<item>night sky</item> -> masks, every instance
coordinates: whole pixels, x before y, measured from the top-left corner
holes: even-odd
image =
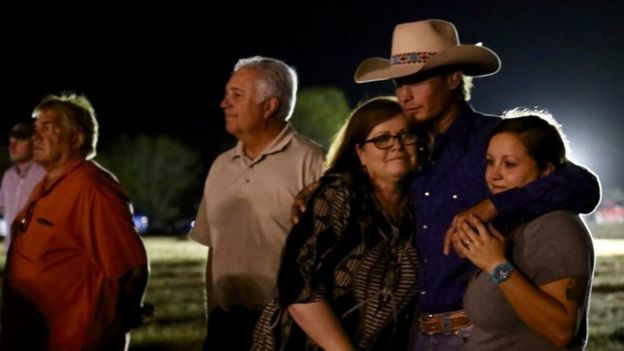
[[[624,169],[624,119],[618,112],[624,110],[624,1],[524,1],[512,5],[505,1],[333,1],[260,1],[247,4],[243,1],[226,1],[219,10],[187,7],[174,3],[159,7],[107,7],[69,10],[57,8],[15,13],[5,11],[0,29],[2,63],[0,82],[5,107],[0,128],[5,131],[18,120],[28,118],[32,109],[45,94],[69,90],[85,93],[94,103],[101,126],[101,147],[105,147],[120,134],[170,134],[185,141],[202,152],[207,163],[232,140],[223,130],[223,118],[219,107],[224,85],[237,58],[259,54],[279,58],[296,67],[300,76],[300,87],[333,85],[345,89],[352,104],[368,96],[394,92],[389,82],[356,85],[353,81],[354,70],[363,59],[373,56],[389,57],[393,26],[398,23],[430,18],[446,19],[456,24],[463,43],[482,42],[501,56],[502,68],[498,75],[475,80],[472,103],[477,110],[496,114],[516,106],[547,108],[563,126],[571,142],[572,157],[598,173],[606,189],[624,185],[621,174]]]

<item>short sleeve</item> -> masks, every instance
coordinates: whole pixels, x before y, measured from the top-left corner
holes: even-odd
[[[77,222],[82,227],[78,229],[82,234],[83,244],[88,254],[102,269],[105,275],[112,279],[117,279],[133,268],[147,263],[147,257],[145,249],[141,240],[134,228],[131,211],[127,198],[116,190],[108,188],[108,184],[91,184],[83,193],[83,199],[88,204],[81,206],[85,212]]]
[[[189,234],[189,238],[197,242],[206,246],[212,246],[210,235],[210,228],[208,222],[205,196],[203,196],[200,203],[193,227]]]
[[[520,239],[524,243],[521,255],[526,267],[523,272],[538,285],[542,285],[568,277],[590,277],[593,259],[593,247],[590,234],[582,221],[578,216],[566,211],[555,211],[542,216],[529,223],[524,230]]]

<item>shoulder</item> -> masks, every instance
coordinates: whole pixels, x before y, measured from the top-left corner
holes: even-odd
[[[11,176],[17,176],[17,168],[14,164],[7,169],[6,170],[3,174],[3,178]]]
[[[106,183],[111,182],[118,183],[116,176],[110,171],[94,161],[86,161],[76,169],[76,178],[86,183],[95,182],[99,182]]]
[[[488,135],[503,119],[499,116],[489,114],[485,114],[478,112],[473,112],[476,127],[479,132]]]
[[[591,236],[580,217],[569,211],[553,211],[536,218],[528,223],[516,241],[519,264],[525,274],[538,285],[541,285],[567,277],[572,277],[576,276],[587,277],[591,276],[595,258]]]
[[[555,243],[560,249],[571,250],[574,248],[581,250],[588,250],[591,246],[591,235],[585,224],[579,216],[571,211],[566,211],[562,210],[549,212],[538,217],[532,220],[528,223],[523,231],[526,240],[533,243],[533,245],[543,245],[547,242]]]
[[[336,191],[346,192],[350,193],[354,192],[355,184],[353,176],[349,174],[343,173],[331,173],[322,176],[319,180],[320,184],[317,192]]]
[[[578,215],[571,211],[565,210],[560,210],[556,211],[552,211],[539,216],[532,220],[527,225],[526,230],[533,231],[539,231],[557,229],[573,229],[585,231],[586,229],[585,225]]]
[[[80,191],[84,195],[101,195],[110,198],[121,198],[127,201],[128,197],[127,192],[123,188],[114,174],[94,161],[86,161],[76,169],[75,173],[72,177],[71,181],[76,191]]]
[[[313,195],[311,199],[313,206],[313,211],[318,212],[327,212],[347,214],[356,196],[360,191],[356,188],[356,184],[352,175],[343,173],[335,173],[333,174],[327,174],[321,177],[319,181],[320,183],[318,188]]]
[[[2,179],[2,183],[6,182],[11,175],[13,171],[15,173],[14,166],[12,166],[5,171],[4,171]]]
[[[495,126],[500,122],[501,118],[497,116],[485,114],[475,111],[474,111],[470,105],[466,105],[462,113],[458,118],[458,126],[455,130],[454,135],[458,140],[465,140],[465,147],[472,149],[476,149],[480,150],[484,148],[489,138],[489,135]],[[477,154],[471,153],[472,156]]]
[[[354,191],[348,175],[342,174],[332,174],[321,177],[319,186],[314,192],[310,198],[301,219],[293,228],[293,232],[303,232],[295,235],[298,239],[305,238],[322,236],[328,238],[329,242],[333,242],[343,234],[352,215],[353,209]]]
[[[230,164],[232,164],[237,154],[237,148],[236,146],[220,154],[215,158],[210,167],[210,171],[211,173]]]
[[[32,166],[32,172],[37,176],[42,176],[46,174],[46,170],[41,166],[37,163],[34,163]]]
[[[216,163],[230,162],[235,156],[236,158],[237,150],[237,146],[235,146],[218,155],[214,161],[213,160],[213,165]]]
[[[324,148],[316,142],[302,135],[295,132],[292,139],[291,143],[293,147],[303,152],[315,155],[324,156],[325,152]]]

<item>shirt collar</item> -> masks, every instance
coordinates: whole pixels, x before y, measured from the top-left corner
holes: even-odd
[[[451,145],[455,147],[463,148],[469,142],[474,125],[475,117],[474,118],[475,113],[471,106],[468,103],[462,102],[461,111],[459,115],[456,119],[445,132],[435,136],[433,148],[430,159],[435,162],[440,158],[440,153]]]
[[[31,170],[34,163],[35,162],[31,160],[27,162],[26,162],[22,170],[16,163],[15,168],[15,170],[19,178],[24,178],[27,176],[29,171]]]
[[[280,133],[265,149],[257,158],[254,163],[262,159],[267,155],[268,155],[280,152],[288,145],[293,138],[295,136],[296,132],[292,124],[288,122],[284,127]],[[243,143],[239,140],[236,145],[232,158],[233,159],[245,157]]]
[[[472,118],[474,111],[472,107],[467,103],[462,103],[461,112],[457,118],[445,132],[436,137],[436,139],[445,140],[459,140],[464,139],[469,136],[473,125],[474,118]]]
[[[48,179],[47,173],[42,180],[38,183],[34,189],[31,194],[31,198],[37,199],[50,193],[67,175],[71,173],[84,163],[88,161],[82,158],[80,159],[74,160],[65,165],[63,171],[60,176],[47,185]]]

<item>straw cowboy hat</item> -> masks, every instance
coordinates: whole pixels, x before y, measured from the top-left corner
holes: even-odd
[[[471,45],[460,44],[457,30],[452,23],[441,20],[426,20],[396,25],[394,31],[390,59],[375,57],[364,60],[356,70],[354,78],[357,83],[361,83],[398,78],[444,66],[454,66],[461,70],[464,74],[476,77],[494,74],[500,69],[500,59],[493,51],[479,44]]]

